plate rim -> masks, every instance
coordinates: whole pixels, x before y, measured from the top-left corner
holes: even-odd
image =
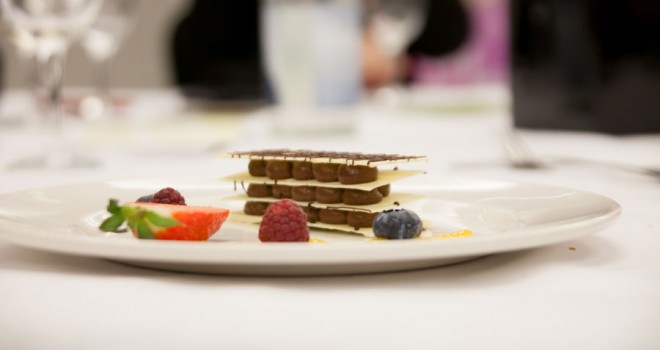
[[[152,241],[132,239],[111,239],[100,243],[100,236],[77,235],[75,226],[57,229],[49,228],[49,233],[35,232],[45,227],[11,220],[0,215],[0,223],[5,224],[0,232],[0,238],[20,246],[57,253],[120,260],[190,264],[257,265],[272,264],[278,265],[305,264],[355,264],[450,258],[487,255],[540,247],[579,238],[603,230],[612,224],[621,215],[621,205],[614,200],[598,193],[559,186],[502,180],[484,180],[519,185],[529,185],[574,191],[606,200],[610,205],[610,210],[596,217],[564,223],[561,227],[556,225],[548,227],[539,226],[517,231],[513,229],[501,235],[475,237],[466,239],[376,241],[367,249],[355,241],[324,244],[279,243],[267,244],[219,241],[208,242]],[[101,184],[111,187],[113,183],[140,181],[162,181],[162,178],[140,178],[136,179],[91,181],[29,189],[0,194],[0,200],[11,195],[18,195],[32,191],[55,191],[78,186]],[[178,177],[167,181],[193,183],[201,178]],[[460,181],[482,181],[481,179],[460,177]],[[50,234],[52,230],[65,230],[64,234]],[[205,182],[218,178],[203,177]],[[528,239],[521,245],[520,237]],[[221,187],[226,184],[217,184]]]

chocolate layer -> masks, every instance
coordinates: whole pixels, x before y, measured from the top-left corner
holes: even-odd
[[[365,228],[373,226],[373,222],[375,218],[379,213],[375,212],[376,213],[357,211],[351,211],[347,213],[347,225],[356,228]]]
[[[341,164],[338,169],[338,181],[343,184],[359,184],[366,183],[374,181],[378,178],[378,168],[374,167],[359,165],[355,165]]]
[[[346,189],[343,193],[343,203],[350,205],[366,205],[379,203],[382,200],[383,196],[378,190],[379,189],[374,189],[370,191],[365,191],[353,189]]]
[[[329,209],[319,209],[319,221],[323,223],[330,224],[335,224],[339,225],[342,224],[346,224],[347,216],[347,212],[343,210]]]
[[[262,177],[266,176],[266,160],[261,160],[255,159],[250,161],[248,165],[248,168],[250,175],[255,176]]]
[[[291,188],[292,199],[296,201],[309,202],[316,200],[316,187],[312,186],[296,186]]]
[[[266,162],[266,174],[269,179],[277,180],[288,179],[292,177],[291,168],[291,162],[287,161],[275,160],[270,160]]]
[[[252,201],[247,201],[244,205],[244,213],[248,215],[253,215],[262,216],[266,213],[267,209],[271,203],[270,202]]]
[[[246,192],[249,197],[271,197],[272,195],[272,186],[270,185],[262,184],[258,184],[252,183],[254,184],[249,184],[248,188]]]
[[[314,175],[312,169],[312,162],[294,161],[292,164],[292,177],[297,180],[310,180],[314,179]]]
[[[323,163],[314,163],[312,167],[314,177],[317,181],[322,182],[333,182],[338,181],[338,172],[339,164]]]
[[[279,199],[288,198],[292,198],[292,195],[291,186],[281,185],[273,185],[272,188],[272,196],[275,198]]]

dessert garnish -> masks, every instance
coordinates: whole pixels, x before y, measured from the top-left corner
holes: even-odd
[[[473,237],[474,233],[468,229],[462,229],[457,231],[438,234],[431,235],[426,237],[419,237],[419,239],[428,240],[436,240],[457,239]]]
[[[270,205],[266,211],[260,224],[259,231],[259,239],[263,242],[309,242],[309,229],[307,225],[307,216],[301,207],[293,201],[287,199],[283,199]]]
[[[263,159],[261,160],[275,159],[305,161],[328,163],[342,163],[354,165],[371,165],[383,163],[396,163],[418,161],[422,161],[426,160],[426,156],[413,156],[394,154],[371,153],[349,152],[320,151],[310,150],[277,149],[270,149],[266,150],[242,151],[228,153],[227,155],[234,158]]]
[[[101,223],[100,230],[106,232],[126,232],[129,228],[135,237],[142,239],[175,240],[188,240],[203,241],[207,240],[220,229],[229,214],[229,210],[220,208],[193,206],[188,206],[173,204],[151,203],[137,202],[120,205],[116,199],[110,199],[106,210],[112,215]]]
[[[155,193],[143,196],[137,199],[137,202],[147,202],[167,204],[186,205],[185,199],[180,192],[170,187],[166,187]]]
[[[419,237],[423,228],[422,222],[418,215],[412,211],[405,209],[395,209],[391,210],[386,210],[378,214],[373,221],[373,231],[376,237],[387,239],[409,239]]]

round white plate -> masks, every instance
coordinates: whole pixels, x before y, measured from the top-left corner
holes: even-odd
[[[167,186],[175,187],[184,194],[189,205],[208,205],[240,210],[240,204],[222,199],[234,194],[233,186],[213,178],[197,179],[172,179],[162,178],[86,183],[30,190],[0,195],[0,237],[18,245],[54,252],[109,259],[138,266],[170,270],[205,273],[265,275],[315,275],[383,272],[438,266],[467,260],[486,255],[543,246],[571,240],[604,229],[620,215],[620,206],[612,200],[597,194],[566,188],[510,182],[452,178],[437,178],[414,185],[396,186],[393,190],[425,194],[425,198],[407,206],[429,222],[433,235],[466,228],[474,232],[473,238],[376,241],[356,235],[332,233],[313,230],[310,235],[324,243],[260,243],[257,237],[258,226],[227,222],[209,242],[195,242],[138,240],[129,234],[101,233],[97,227],[105,216],[105,207],[110,197],[129,202]]]

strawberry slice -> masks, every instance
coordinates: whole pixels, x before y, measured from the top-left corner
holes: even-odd
[[[116,200],[111,199],[107,208],[112,215],[99,226],[101,230],[107,232],[127,232],[124,222],[136,237],[142,239],[177,240],[193,240],[202,241],[207,240],[220,229],[229,214],[229,210],[220,208],[166,204],[134,202],[120,206]]]

